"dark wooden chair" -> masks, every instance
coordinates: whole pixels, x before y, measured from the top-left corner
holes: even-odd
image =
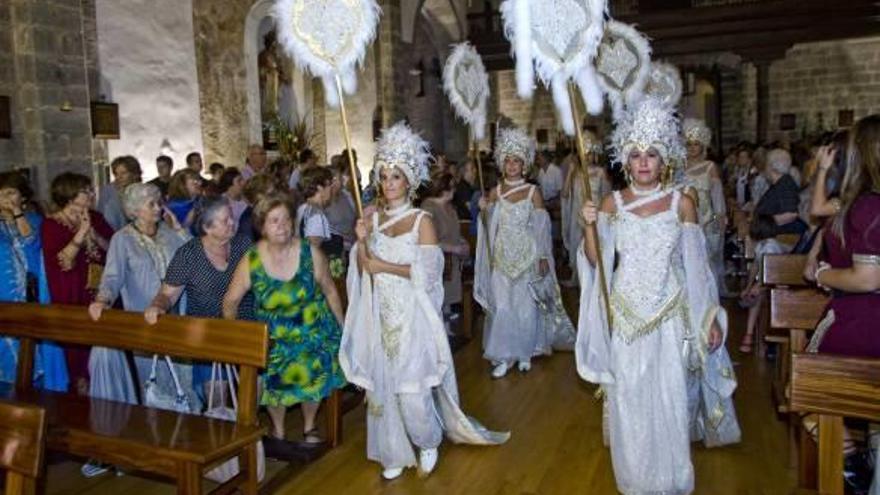
[[[0,401],[0,467],[6,470],[5,495],[29,495],[35,493],[37,480],[43,471],[44,445],[46,434],[46,415],[43,409],[27,404],[6,402]]]
[[[83,306],[0,303],[0,326],[5,334],[19,338],[20,346],[16,385],[0,390],[0,397],[45,408],[48,427],[47,448],[86,458],[93,458],[133,471],[140,471],[175,480],[179,494],[201,494],[203,474],[209,469],[236,456],[240,462],[240,471],[237,476],[215,489],[213,493],[230,493],[238,489],[249,495],[257,494],[257,443],[267,431],[257,423],[257,372],[266,364],[268,343],[267,326],[254,322],[164,316],[153,326],[146,324],[141,313],[107,310],[99,322],[92,322]],[[239,367],[238,409],[237,422],[232,422],[74,395],[35,390],[31,386],[36,342],[42,340],[91,346],[100,346],[150,354],[158,354],[187,359],[231,364]]]
[[[813,354],[795,354],[792,359],[791,408],[794,412],[818,414],[818,458],[810,435],[803,431],[800,437],[800,487],[802,492],[817,485],[819,495],[844,495],[843,468],[844,418],[857,418],[875,422],[880,420],[880,360]],[[813,468],[818,460],[818,469]]]

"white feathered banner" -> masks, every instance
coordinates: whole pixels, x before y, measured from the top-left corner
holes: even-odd
[[[645,90],[646,95],[660,99],[666,105],[673,107],[677,106],[682,96],[683,85],[679,70],[674,66],[670,64],[662,62],[653,62]]]
[[[605,22],[605,31],[595,62],[599,83],[610,101],[615,115],[619,115],[626,105],[635,103],[642,95],[651,70],[651,48],[647,39],[632,26],[613,20]]]
[[[455,45],[445,64],[443,72],[443,86],[458,117],[469,125],[476,140],[482,140],[485,136],[487,105],[489,94],[488,75],[480,57],[473,46],[466,42]]]
[[[567,86],[573,80],[579,88],[589,114],[598,114],[602,108],[602,94],[592,63],[604,31],[605,0],[505,0],[500,7],[504,23],[505,35],[511,43],[516,61],[516,77],[518,93],[522,98],[530,98],[534,91],[534,72],[550,90],[564,130],[570,136],[576,132]]]
[[[375,36],[381,10],[374,0],[277,0],[272,14],[276,21],[279,42],[300,68],[321,79],[324,85],[327,103],[334,108],[339,105],[336,83],[337,76],[345,93],[354,94],[357,88],[356,67],[363,64],[367,48]]]

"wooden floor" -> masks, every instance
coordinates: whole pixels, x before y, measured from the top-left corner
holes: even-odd
[[[304,468],[269,462],[268,476],[276,480],[264,491],[281,494],[616,494],[609,453],[601,441],[601,403],[594,398],[594,388],[577,377],[572,353],[562,353],[535,361],[529,374],[513,372],[501,380],[491,380],[487,363],[481,359],[480,342],[477,337],[455,355],[463,409],[493,429],[512,431],[512,438],[506,445],[495,447],[459,446],[444,442],[436,471],[427,479],[419,479],[412,469],[391,483],[380,480],[380,466],[365,459],[365,420],[362,406],[345,415],[345,444]],[[736,446],[710,450],[695,445],[693,453],[696,470],[696,494],[717,495],[786,495],[794,486],[795,472],[790,468],[786,428],[773,412],[769,390],[771,366],[755,357],[742,357],[734,350],[743,322],[741,311],[732,311],[732,327],[736,329],[729,344],[739,378],[736,406],[743,432],[743,442]],[[122,493],[127,495],[175,493],[172,485],[128,475],[119,477],[109,475],[85,481],[78,473],[79,464],[67,460],[48,467],[47,495]],[[297,411],[290,420],[292,432],[300,431]]]

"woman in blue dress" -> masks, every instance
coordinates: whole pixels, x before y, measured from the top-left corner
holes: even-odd
[[[23,193],[27,188],[27,180],[17,172],[0,173],[0,302],[30,302],[49,303],[49,292],[42,259],[40,232],[42,217],[37,211],[25,210]],[[54,391],[67,392],[68,374],[63,350],[52,342],[41,342],[37,347],[35,359],[34,382],[36,386]],[[3,335],[0,344],[0,381],[14,382],[18,355],[18,340]]]

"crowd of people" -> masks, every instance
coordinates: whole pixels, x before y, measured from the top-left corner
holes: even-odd
[[[455,162],[440,152],[433,156],[417,133],[402,123],[384,130],[363,192],[346,152],[321,166],[315,153],[304,149],[296,160],[270,160],[261,145],[251,145],[241,168],[212,163],[205,174],[201,153],[190,153],[179,171],[168,155],[156,158],[157,178],[144,183],[138,159],[122,155],[111,162],[113,181],[96,189],[88,176],[66,172],[52,179],[48,204],[37,202],[24,174],[0,173],[0,298],[6,301],[80,305],[97,322],[110,307],[140,313],[153,325],[167,312],[206,318],[249,319],[268,323],[271,345],[259,399],[272,422],[265,453],[283,460],[323,441],[314,423],[321,400],[350,383],[367,391],[368,458],[381,463],[385,479],[395,478],[412,465],[431,473],[444,434],[458,442],[497,446],[510,434],[488,430],[461,411],[449,343],[463,312],[463,283],[473,277],[474,297],[486,314],[482,345],[492,379],[502,379],[513,369],[527,374],[535,358],[558,349],[574,350],[580,377],[603,386],[606,430],[619,489],[625,493],[688,493],[693,487],[690,441],[716,446],[739,442],[740,432],[731,397],[738,384],[725,343],[730,329],[720,297],[736,297],[750,313],[737,350],[752,352],[760,307],[767,298],[760,282],[761,257],[775,252],[808,254],[804,277],[831,293],[831,302],[810,344],[809,351],[880,358],[880,346],[872,331],[880,306],[880,116],[865,117],[850,128],[796,143],[740,144],[713,162],[713,132],[700,120],[680,118],[660,102],[650,98],[620,115],[607,142],[587,130],[584,135],[584,168],[571,149],[537,150],[531,136],[516,127],[498,131],[493,152]],[[39,344],[33,381],[42,388],[203,414],[211,395],[223,396],[228,375],[205,363],[134,354],[133,368],[121,350]],[[0,381],[14,381],[17,341],[6,337],[0,352]],[[300,443],[287,440],[286,409],[300,404],[304,421]],[[577,329],[563,307],[560,286],[581,289]],[[92,477],[110,467],[89,461],[82,472]],[[751,271],[743,273],[737,260],[754,255]],[[737,294],[730,282],[744,273],[745,287]],[[363,196],[364,214],[359,219],[357,196]]]

